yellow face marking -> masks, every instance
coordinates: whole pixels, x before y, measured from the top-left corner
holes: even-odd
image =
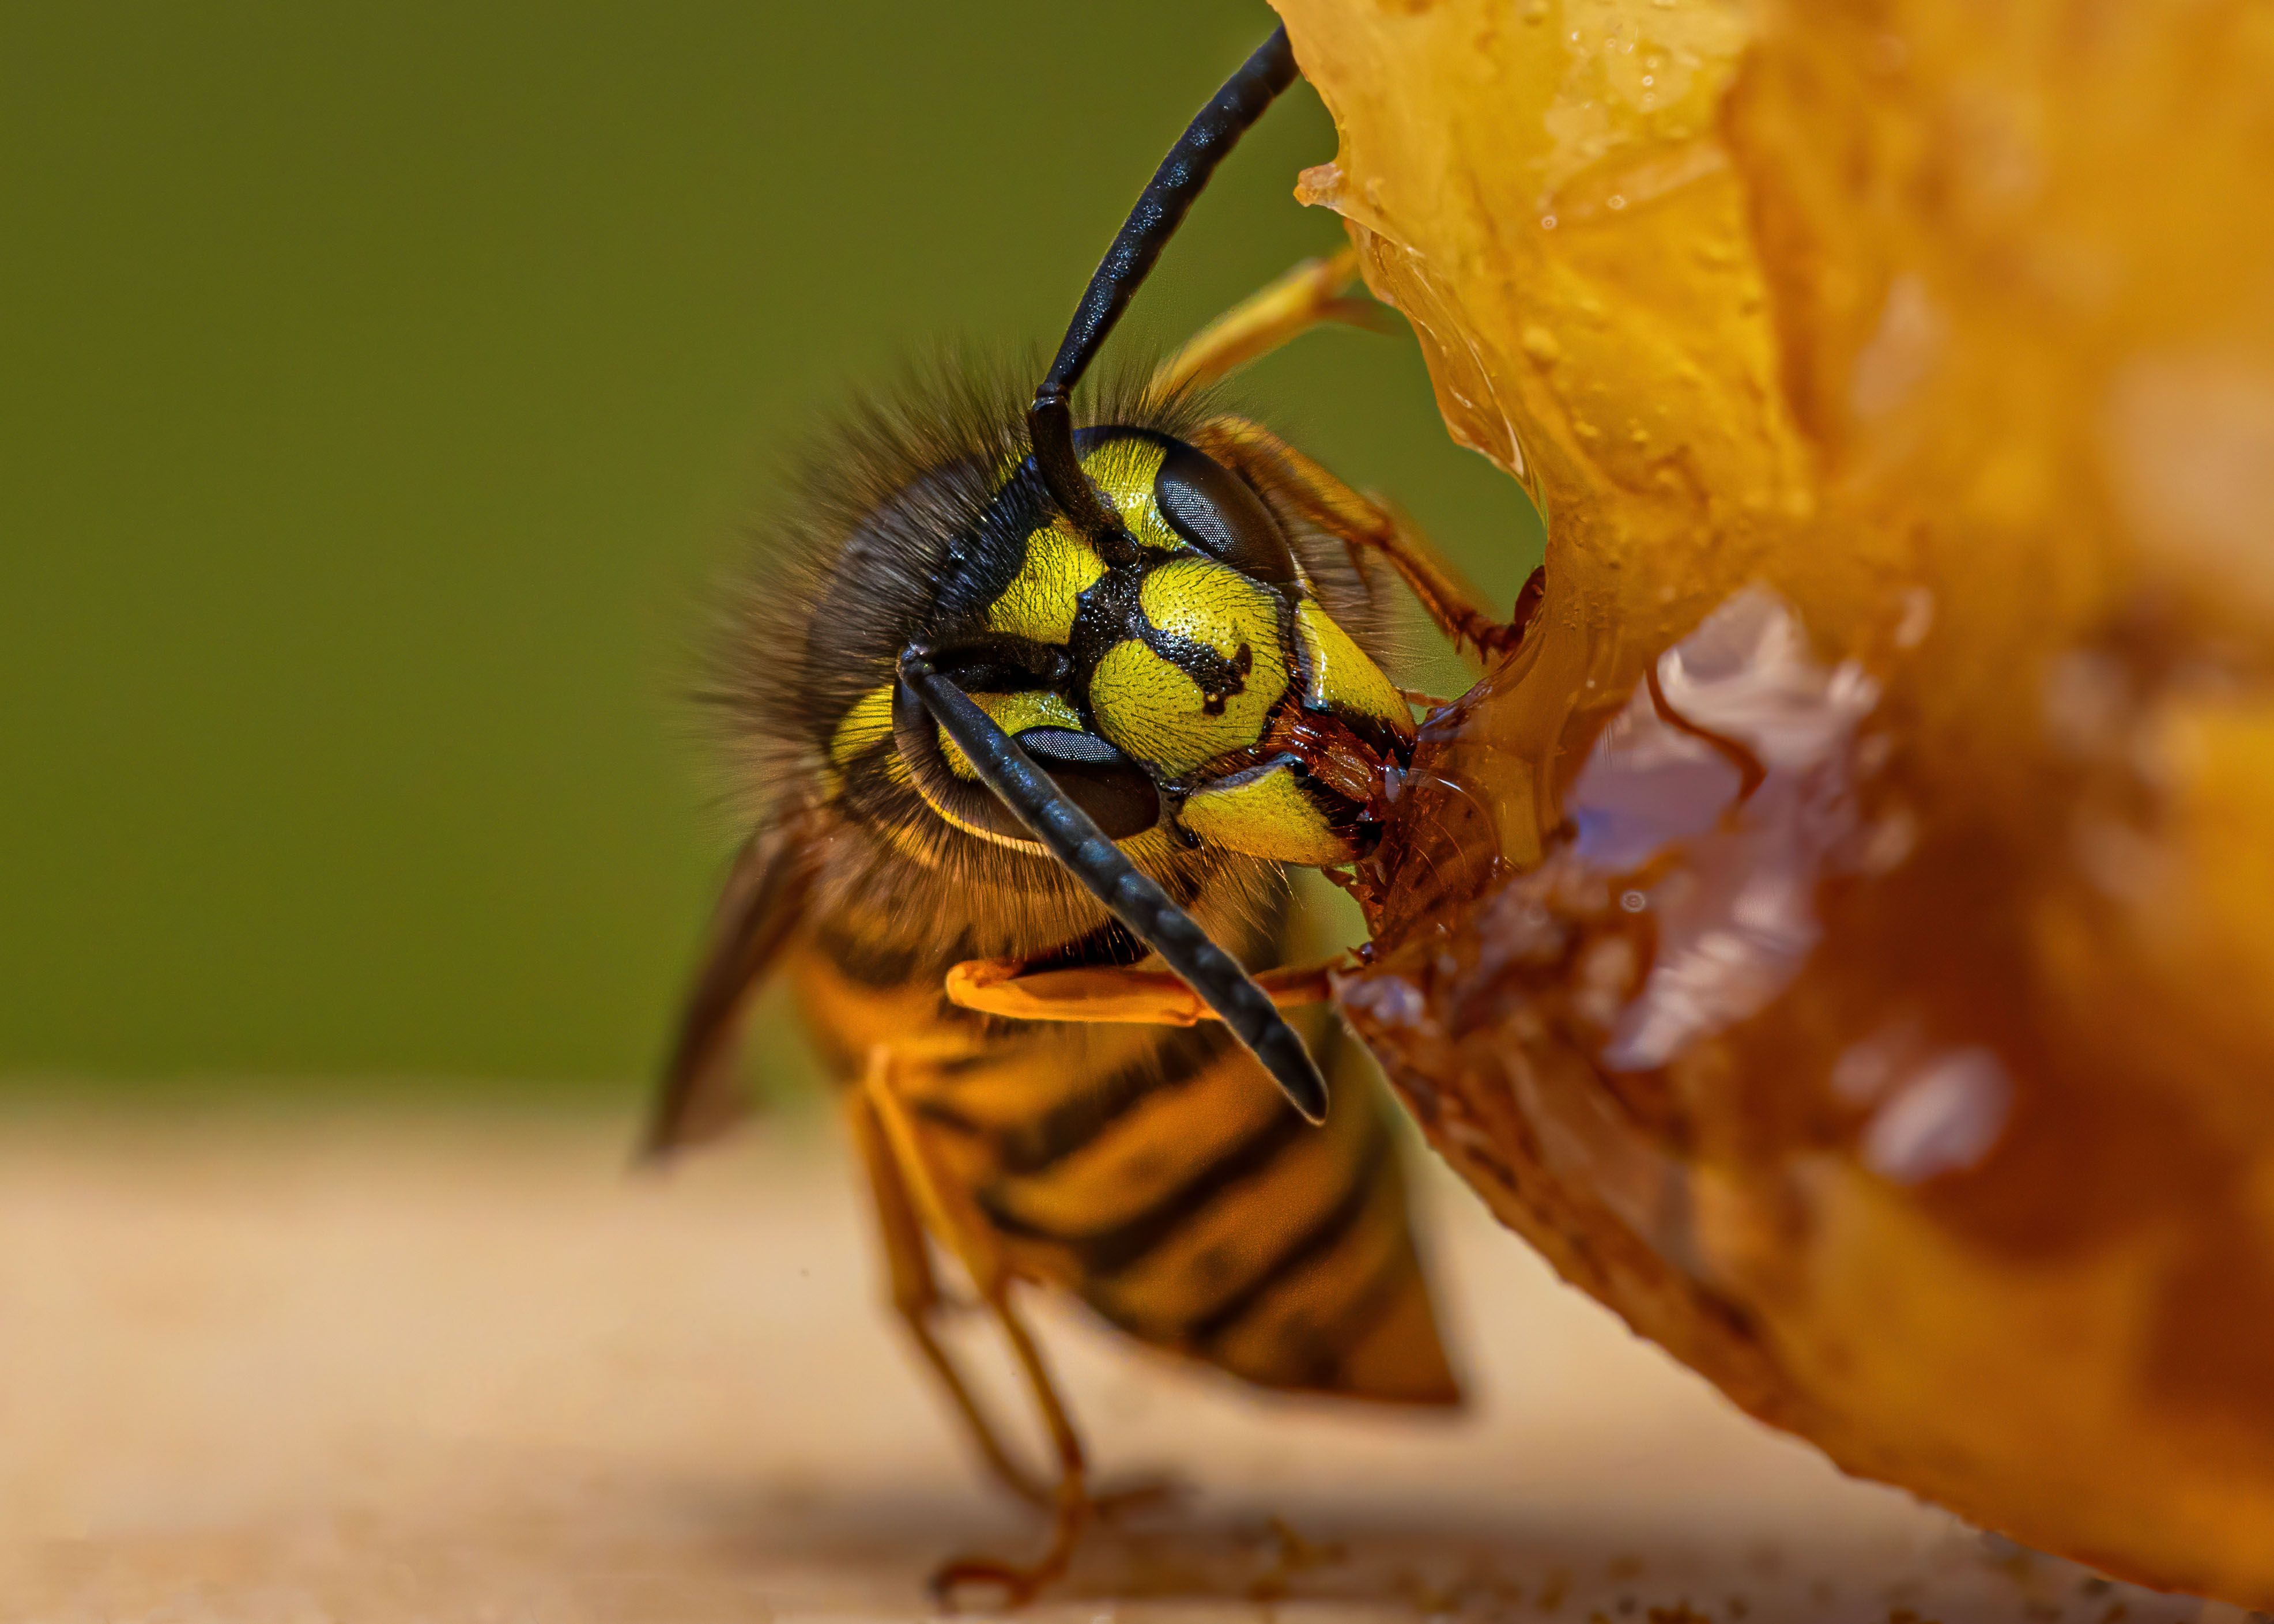
[[[892,730],[892,687],[888,682],[864,695],[848,709],[834,731],[829,752],[831,761],[840,769],[870,748],[891,736]]]
[[[1121,749],[1171,776],[1190,771],[1226,752],[1256,743],[1262,734],[1268,713],[1286,692],[1288,678],[1280,640],[1281,600],[1272,591],[1228,567],[1197,558],[1170,561],[1147,575],[1139,599],[1147,618],[1156,628],[1207,645],[1231,660],[1245,647],[1249,664],[1242,691],[1227,696],[1211,715],[1202,688],[1185,672],[1135,639],[1109,648],[1094,673],[1089,696],[1101,729]]]
[[[1090,545],[1061,518],[1028,538],[1026,557],[1020,572],[987,610],[990,629],[1046,644],[1063,645],[1070,641],[1079,606],[1078,597],[1104,574],[1104,566]]]
[[[1312,707],[1362,717],[1385,723],[1402,737],[1412,739],[1414,732],[1410,709],[1401,695],[1354,640],[1314,602],[1306,599],[1296,605],[1297,631],[1307,673],[1305,697]]]
[[[1223,719],[1202,715],[1203,693],[1189,676],[1137,641],[1126,640],[1111,647],[1097,663],[1088,695],[1102,732],[1123,751],[1171,775],[1190,770],[1227,748],[1238,748],[1238,727],[1223,728],[1223,747],[1200,724],[1221,726]]]
[[[1026,728],[1050,726],[1081,730],[1084,725],[1078,712],[1058,695],[1043,690],[1010,695],[973,695],[972,699],[1005,733],[1014,735]],[[976,782],[979,776],[966,753],[941,729],[937,736],[944,760],[955,776]]]
[[[1081,595],[1101,578],[1105,568],[1088,542],[1060,518],[1028,536],[1025,560],[1017,575],[987,609],[990,629],[1060,647],[1071,640]],[[1117,438],[1090,450],[1080,459],[1085,470],[1114,505],[1128,530],[1143,546],[1172,552],[1186,545],[1159,512],[1154,488],[1165,453],[1161,446],[1136,439]]]
[[[1227,566],[1196,557],[1171,561],[1148,574],[1140,590],[1140,604],[1151,624],[1160,630],[1207,644],[1229,659],[1245,644],[1252,652],[1254,676],[1264,676],[1273,701],[1284,690],[1286,675],[1280,639],[1282,600],[1269,589]]]
[[[1283,763],[1238,783],[1198,791],[1186,799],[1179,819],[1185,827],[1205,842],[1234,852],[1281,862],[1322,868],[1346,862],[1356,853],[1353,847],[1336,832],[1299,786],[1292,765]]]
[[[1186,545],[1159,512],[1155,499],[1156,482],[1166,453],[1159,444],[1135,439],[1116,438],[1094,448],[1080,458],[1084,470],[1115,506],[1131,535],[1143,546],[1172,552]]]

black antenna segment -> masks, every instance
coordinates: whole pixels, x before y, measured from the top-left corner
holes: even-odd
[[[1108,563],[1128,562],[1136,556],[1135,544],[1080,467],[1073,443],[1070,395],[1219,163],[1298,73],[1284,24],[1259,47],[1198,114],[1157,169],[1096,271],[1027,416],[1031,447],[1043,483],[1065,515],[1098,546]]]
[[[1013,739],[933,665],[927,650],[913,646],[900,655],[897,673],[948,736],[963,750],[980,777],[1044,847],[1223,1019],[1228,1027],[1257,1057],[1299,1113],[1314,1124],[1324,1120],[1328,1101],[1327,1085],[1316,1064],[1269,996],[1158,884],[1140,872],[1088,816],[1070,801]]]

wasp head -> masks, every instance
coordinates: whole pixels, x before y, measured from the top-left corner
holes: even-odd
[[[1372,658],[1321,605],[1276,513],[1248,480],[1191,445],[1156,432],[1108,427],[1085,432],[1081,467],[1121,521],[1118,536],[1086,537],[1041,497],[1031,465],[1012,469],[993,515],[999,530],[965,550],[977,566],[945,583],[935,661],[1110,837],[1121,841],[1164,827],[1184,842],[1279,862],[1331,867],[1363,854],[1410,754],[1414,733],[1407,704]],[[1028,833],[983,785],[970,763],[904,685],[848,714],[840,736],[856,748],[887,725],[909,781],[943,819],[984,839],[1024,846]]]

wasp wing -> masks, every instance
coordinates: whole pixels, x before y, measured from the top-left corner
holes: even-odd
[[[640,1160],[656,1162],[682,1149],[719,1139],[749,1112],[748,1091],[734,1065],[742,1022],[750,999],[799,923],[811,873],[805,818],[794,813],[770,821],[738,852],[712,919],[711,931],[639,1152]]]

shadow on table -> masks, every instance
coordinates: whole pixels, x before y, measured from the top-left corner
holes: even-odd
[[[1947,1536],[1916,1547],[1827,1546],[1754,1539],[1716,1542],[1637,1520],[1626,1528],[1555,1526],[1410,1505],[1374,1505],[1346,1493],[1271,1507],[1188,1504],[1147,1507],[1092,1531],[1066,1579],[1048,1591],[1042,1609],[1082,1607],[1084,1619],[1104,1619],[1096,1604],[1322,1605],[1342,1616],[1555,1618],[1600,1624],[1758,1624],[1783,1620],[1856,1620],[1876,1624],[1954,1624],[2025,1619],[2038,1624],[2179,1624],[2196,1618],[2201,1603],[2111,1583],[2074,1565],[1952,1525]],[[1020,1560],[1042,1548],[1045,1529],[1007,1515],[988,1497],[913,1487],[879,1489],[852,1500],[777,1494],[712,1503],[707,1511],[728,1561],[798,1575],[817,1598],[849,1583],[877,1607],[922,1607],[922,1583],[937,1561],[973,1553]]]

